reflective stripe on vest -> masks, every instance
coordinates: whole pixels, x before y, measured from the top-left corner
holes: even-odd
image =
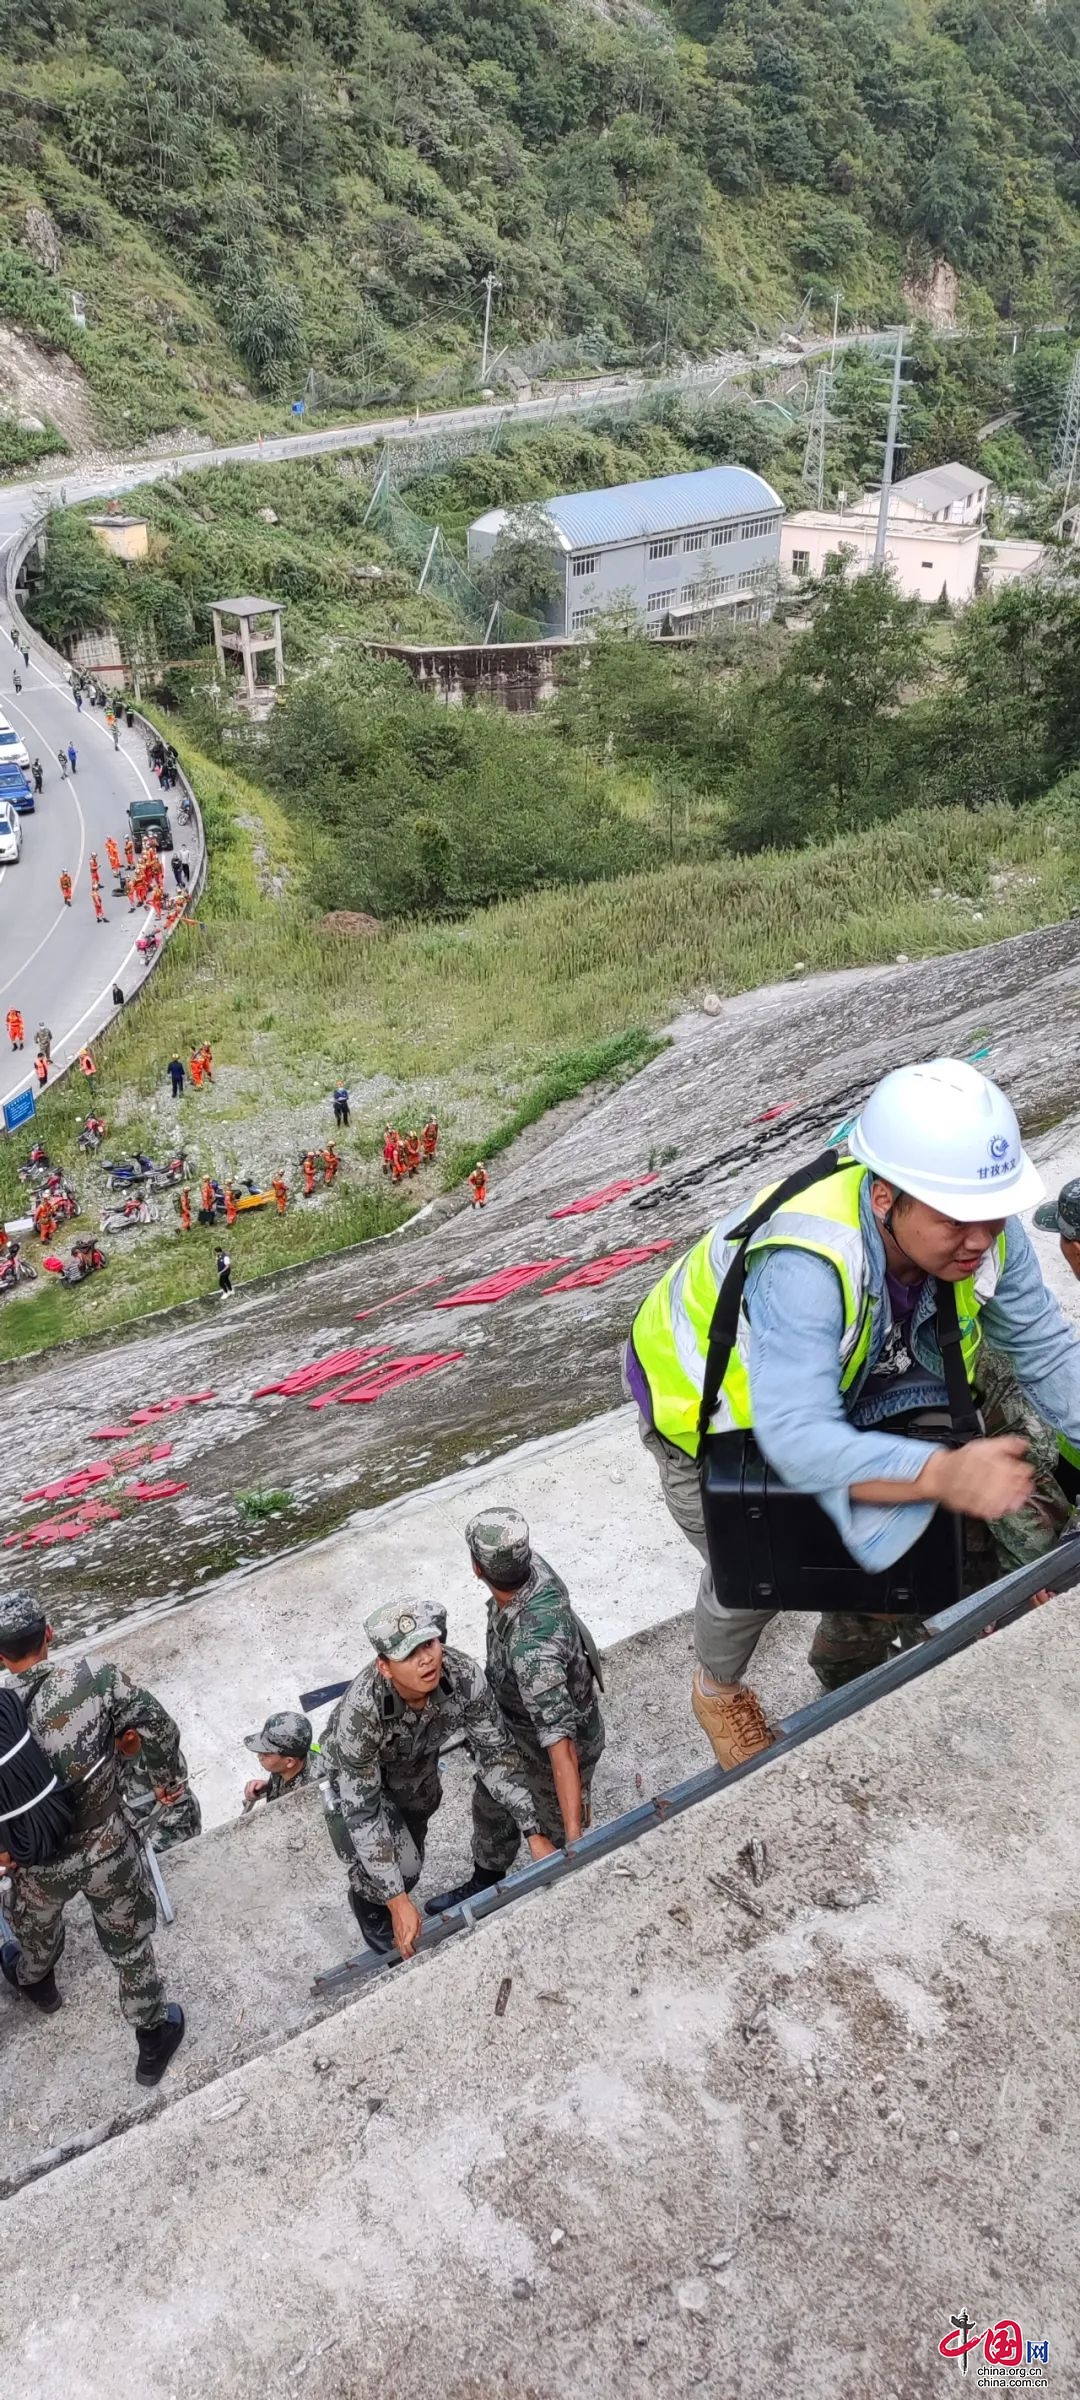
[[[656,1431],[693,1456],[697,1448],[699,1415],[710,1329],[722,1280],[739,1247],[720,1226],[703,1237],[649,1292],[632,1327],[632,1347],[649,1386]],[[840,1391],[848,1391],[857,1380],[869,1354],[872,1313],[859,1203],[867,1169],[853,1162],[779,1206],[748,1244],[751,1258],[766,1249],[794,1247],[828,1259],[837,1274],[843,1298],[844,1320],[838,1358]],[[980,1309],[993,1294],[1004,1259],[1004,1239],[1001,1235],[973,1278],[955,1286],[963,1358],[970,1382],[981,1340]],[[753,1421],[749,1376],[750,1328],[745,1309],[709,1431],[749,1427]],[[737,1226],[751,1211],[746,1207],[726,1223]],[[769,1194],[765,1186],[750,1208]]]

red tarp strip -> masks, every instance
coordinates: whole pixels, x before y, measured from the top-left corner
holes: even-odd
[[[618,1251],[587,1264],[549,1286],[543,1296],[576,1289],[596,1287],[661,1252],[669,1251],[674,1245],[673,1240],[663,1240],[653,1244]]]
[[[393,1304],[393,1302],[418,1294],[446,1280],[444,1272],[414,1286],[388,1296],[383,1300],[355,1313],[355,1321],[360,1321],[378,1310]]]
[[[124,1496],[139,1501],[151,1501],[179,1495],[190,1488],[187,1483],[178,1481],[166,1481],[156,1484],[147,1484],[143,1483],[126,1486]]]
[[[657,1173],[649,1173],[635,1178],[619,1180],[567,1204],[548,1212],[550,1221],[592,1212],[610,1204],[634,1190],[659,1180]]]
[[[553,1269],[570,1263],[569,1255],[531,1262],[505,1268],[478,1282],[462,1289],[434,1304],[435,1309],[447,1309],[469,1304],[483,1304],[497,1302],[544,1276]]]
[[[275,1383],[260,1388],[253,1394],[253,1398],[275,1395],[296,1396],[336,1377],[351,1373],[371,1359],[384,1354],[387,1344],[378,1346],[344,1349],[294,1371]]]
[[[386,1366],[378,1370],[376,1376],[359,1382],[334,1395],[336,1401],[343,1404],[367,1404],[375,1402],[400,1383],[421,1378],[448,1364],[457,1362],[466,1354],[461,1351],[388,1362]]]

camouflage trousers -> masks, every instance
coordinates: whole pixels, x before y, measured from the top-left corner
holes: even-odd
[[[169,1808],[160,1808],[155,1800],[153,1783],[139,1759],[118,1761],[122,1802],[131,1806],[133,1824],[138,1838],[149,1838],[155,1852],[160,1853],[198,1836],[202,1829],[201,1808],[197,1797],[187,1782],[187,1760],[179,1753],[176,1780],[184,1785],[184,1797]]]
[[[161,2023],[167,2010],[165,1990],[152,1945],[157,1913],[137,1843],[127,1829],[113,1820],[86,1836],[77,1849],[36,1869],[17,1868],[13,1871],[11,1899],[6,1912],[21,1952],[16,1971],[20,1985],[38,1983],[54,1967],[64,1948],[63,1910],[81,1891],[87,1899],[101,1948],[118,1969],[121,2007],[127,2022],[146,2029]]]
[[[515,1819],[488,1791],[479,1779],[473,1789],[473,1850],[476,1864],[500,1878],[512,1869],[523,1837]],[[517,1730],[512,1728],[517,1743],[523,1778],[535,1805],[538,1831],[559,1847],[566,1837],[550,1761],[541,1747],[525,1747]],[[579,1755],[583,1827],[591,1821],[591,1780],[600,1753]]]
[[[478,1776],[474,1781],[472,1797],[472,1853],[475,1866],[497,1881],[513,1862],[522,1836],[514,1818],[498,1804]],[[405,1892],[411,1892],[422,1874],[429,1816],[405,1810],[388,1794],[384,1794],[384,1809],[393,1833],[395,1858]],[[344,1817],[333,1797],[333,1786],[326,1786],[324,1796],[328,1834],[337,1853],[345,1862],[351,1890],[365,1902],[385,1905],[385,1897],[357,1857]],[[538,1800],[539,1827],[554,1841],[563,1841],[562,1821],[551,1780],[554,1823],[544,1822]],[[587,1804],[586,1774],[582,1773],[583,1804]]]

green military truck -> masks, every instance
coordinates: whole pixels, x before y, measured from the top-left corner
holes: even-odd
[[[129,826],[137,854],[141,851],[148,840],[152,840],[158,851],[164,854],[173,850],[174,837],[166,804],[162,796],[150,796],[131,803],[127,813]]]

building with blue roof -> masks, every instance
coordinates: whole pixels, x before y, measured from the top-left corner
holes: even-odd
[[[777,577],[783,509],[779,496],[760,475],[738,466],[718,467],[642,480],[603,490],[557,496],[540,504],[564,560],[563,590],[549,613],[548,632],[585,639],[601,613],[625,607],[638,614],[648,632],[697,631],[721,618],[758,619],[771,613]],[[470,564],[488,559],[514,512],[495,508],[474,521],[467,532]]]

